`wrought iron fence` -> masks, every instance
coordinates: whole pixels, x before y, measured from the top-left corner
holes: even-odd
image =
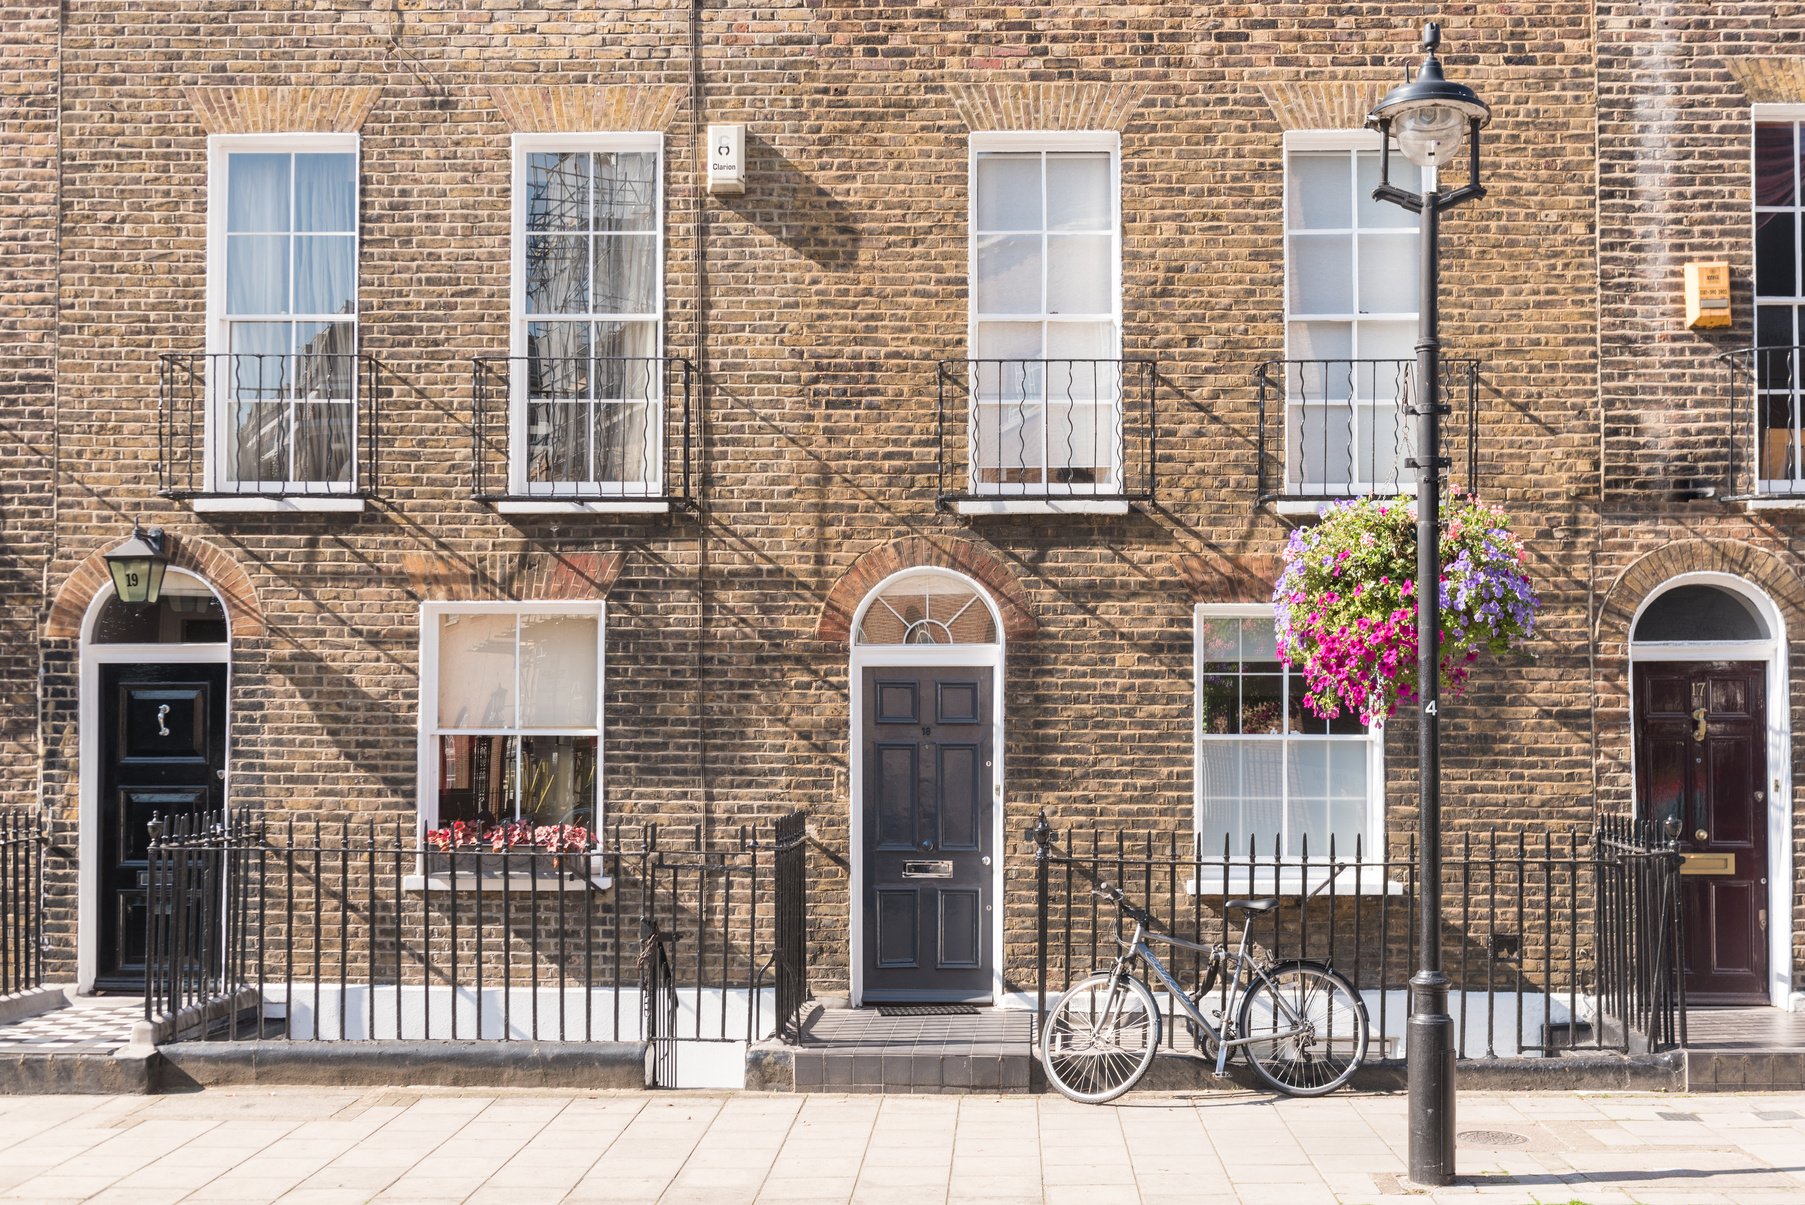
[[[1155,496],[1158,462],[1157,361],[1137,359],[967,359],[939,361],[937,377],[938,501],[943,506],[961,503],[1023,501],[1151,501]]]
[[[1659,833],[1650,822],[1603,816],[1595,837],[1597,869],[1595,908],[1598,943],[1598,972],[1601,1012],[1619,1023],[1632,1044],[1655,1048],[1687,1044],[1680,870],[1682,858],[1673,832]]]
[[[1581,1049],[1624,1051],[1669,1043],[1684,1033],[1683,1000],[1650,990],[1672,974],[1671,944],[1649,939],[1631,925],[1677,924],[1677,890],[1662,896],[1654,880],[1671,869],[1656,853],[1591,833],[1462,835],[1443,856],[1443,951],[1459,1058],[1554,1054]],[[1102,880],[1119,885],[1157,916],[1165,931],[1190,941],[1235,947],[1244,924],[1253,926],[1253,942],[1271,959],[1307,957],[1331,963],[1363,991],[1373,1023],[1377,1057],[1402,1054],[1408,983],[1417,963],[1418,860],[1413,842],[1396,849],[1370,850],[1362,842],[1313,854],[1310,849],[1204,847],[1176,835],[1057,833],[1043,818],[1026,834],[1036,851],[1036,1006],[1044,1016],[1049,995],[1114,959],[1120,918],[1092,889]],[[1174,948],[1167,965],[1181,982],[1202,982],[1205,956]],[[1252,918],[1221,907],[1225,897],[1276,896],[1279,908]],[[1599,900],[1622,892],[1627,880],[1646,888],[1631,911],[1598,912]],[[1226,1008],[1228,984],[1221,984],[1215,1007]]]
[[[260,818],[193,817],[153,826],[147,871],[150,896],[145,1017],[166,1027],[167,1039],[361,1041],[362,1039],[744,1041],[766,1037],[773,1027],[773,846],[743,827],[726,840],[705,840],[699,829],[612,826],[597,846],[576,851],[440,849],[419,841],[411,826],[267,824]],[[663,970],[646,979],[647,958]]]
[[[34,812],[0,812],[0,996],[40,987],[43,981],[43,850],[47,839],[40,817]]]
[[[478,357],[473,363],[472,488],[475,499],[493,503],[599,502],[687,506],[692,498],[692,369],[688,359],[667,357],[574,356]]]
[[[1258,488],[1260,501],[1311,503],[1356,496],[1393,495],[1414,491],[1414,471],[1409,464],[1416,451],[1414,409],[1420,402],[1416,360],[1268,360],[1258,368]],[[1443,424],[1444,452],[1465,476],[1454,480],[1455,486],[1478,490],[1478,361],[1467,359],[1442,360],[1441,398],[1457,419]]]
[[[1718,357],[1725,367],[1726,400],[1729,418],[1728,495],[1737,499],[1805,496],[1805,353],[1805,348],[1794,346],[1754,346],[1725,352]]]
[[[776,903],[774,956],[777,1024],[783,1040],[793,1043],[800,1040],[803,1004],[809,999],[807,953],[807,865],[806,814],[798,811],[777,821],[774,844]]]
[[[380,477],[381,400],[378,362],[371,356],[321,352],[285,354],[217,353],[164,354],[160,357],[159,418],[159,493],[166,497],[370,497],[376,494]]]

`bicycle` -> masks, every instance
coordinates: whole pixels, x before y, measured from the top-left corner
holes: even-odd
[[[1107,1103],[1132,1088],[1150,1069],[1161,1038],[1162,1014],[1151,989],[1130,969],[1137,960],[1153,970],[1179,1008],[1204,1057],[1214,1055],[1216,1076],[1223,1076],[1231,1052],[1241,1050],[1258,1077],[1277,1091],[1294,1096],[1321,1096],[1346,1084],[1366,1059],[1370,1027],[1364,1003],[1351,983],[1325,963],[1296,959],[1265,966],[1247,954],[1251,924],[1244,927],[1238,950],[1199,944],[1158,931],[1152,914],[1128,901],[1122,889],[1100,882],[1094,893],[1113,902],[1134,925],[1133,937],[1124,939],[1119,921],[1115,940],[1123,947],[1110,970],[1091,975],[1068,988],[1048,1013],[1043,1029],[1040,1057],[1050,1083],[1067,1097],[1082,1103]],[[1208,955],[1208,969],[1194,992],[1187,992],[1152,951],[1151,941]],[[1230,975],[1219,1030],[1198,1006],[1223,972]],[[1279,906],[1276,898],[1226,900],[1224,908],[1260,915]]]

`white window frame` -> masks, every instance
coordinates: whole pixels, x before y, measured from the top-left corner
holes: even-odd
[[[207,141],[208,165],[208,196],[205,348],[208,368],[204,388],[207,401],[204,418],[205,460],[203,477],[205,493],[253,497],[296,494],[327,495],[318,509],[361,509],[361,503],[341,496],[357,494],[363,469],[361,371],[352,371],[352,463],[347,482],[298,480],[275,483],[259,481],[245,486],[233,481],[226,465],[224,407],[229,405],[228,381],[213,381],[214,356],[230,352],[226,306],[226,264],[230,158],[237,153],[350,153],[354,159],[354,177],[358,200],[354,214],[352,299],[353,356],[361,355],[361,232],[362,192],[361,139],[357,133],[210,134]],[[341,315],[287,314],[280,321],[341,321]],[[263,509],[226,503],[222,506],[196,506],[200,509]],[[308,499],[297,498],[292,504],[303,510]]]
[[[526,313],[526,245],[527,161],[530,154],[542,152],[650,152],[656,156],[655,254],[653,316],[656,326],[652,355],[662,358],[665,346],[665,141],[662,132],[592,132],[588,133],[515,134],[512,139],[510,220],[511,236],[509,313],[510,327],[510,398],[508,463],[509,493],[517,498],[542,497],[552,508],[574,495],[589,499],[639,499],[664,495],[665,427],[669,403],[662,373],[653,374],[652,456],[655,478],[625,482],[529,482],[527,468],[527,396],[530,317]],[[589,321],[643,321],[645,315],[591,314],[569,316]]]
[[[428,602],[421,605],[420,669],[417,828],[420,834],[437,825],[441,766],[438,739],[442,735],[497,735],[497,727],[465,728],[441,727],[437,721],[440,677],[440,620],[453,614],[508,614],[516,617],[562,615],[594,617],[597,626],[596,661],[596,708],[593,727],[508,727],[504,734],[518,737],[541,735],[550,736],[593,735],[596,740],[595,832],[601,832],[605,824],[606,774],[605,748],[606,608],[605,602],[502,602]],[[516,708],[523,701],[516,682]],[[516,674],[520,665],[516,654]]]
[[[1277,742],[1322,741],[1368,745],[1367,812],[1361,839],[1364,864],[1357,883],[1361,894],[1378,894],[1401,889],[1385,882],[1379,864],[1385,857],[1385,778],[1383,724],[1371,724],[1364,735],[1267,734],[1221,735],[1204,733],[1204,621],[1219,618],[1273,618],[1272,605],[1197,603],[1193,613],[1192,703],[1193,711],[1193,804],[1192,829],[1194,841],[1205,829],[1202,761],[1206,740]],[[1296,864],[1299,856],[1287,853],[1280,858],[1288,864],[1282,875],[1273,873],[1270,847],[1262,842],[1251,864],[1244,850],[1231,850],[1225,861],[1219,842],[1205,841],[1198,850],[1204,871],[1200,882],[1190,883],[1189,889],[1206,895],[1220,892],[1224,867],[1231,892],[1310,892],[1330,877],[1326,840],[1319,850],[1312,842],[1310,871],[1307,880]],[[1333,889],[1336,894],[1354,894],[1357,885],[1352,869],[1341,871]],[[1352,865],[1354,850],[1337,848],[1337,861]],[[1280,776],[1288,793],[1289,775]],[[1290,685],[1287,671],[1285,689],[1288,695]]]
[[[1117,131],[974,131],[969,135],[967,207],[968,355],[975,359],[980,322],[1059,322],[1111,324],[1114,337],[1104,359],[1121,360],[1123,336],[1122,261],[1121,137]],[[995,153],[1057,153],[1062,152],[1103,152],[1109,155],[1111,210],[1111,308],[1107,313],[1050,315],[1045,309],[1046,265],[1043,228],[1042,282],[1043,308],[1038,314],[981,314],[978,308],[978,162],[981,155]],[[1001,496],[1029,493],[1069,493],[1076,498],[1121,492],[1124,470],[1124,451],[1118,435],[1111,449],[1111,480],[1084,484],[1081,489],[1055,490],[1050,480],[1036,485],[1029,483],[981,482],[977,442],[976,389],[971,389],[967,489],[974,495]],[[1050,479],[1053,468],[1051,449],[1047,449],[1045,475]],[[1045,190],[1043,170],[1043,227],[1045,223]],[[1118,397],[1117,406],[1125,404],[1125,398]]]
[[[1805,242],[1799,241],[1805,232],[1805,166],[1799,164],[1801,145],[1805,140],[1805,105],[1764,103],[1752,105],[1748,131],[1750,225],[1749,232],[1751,311],[1749,318],[1751,331],[1757,330],[1758,310],[1763,304],[1790,306],[1794,312],[1794,347],[1805,343],[1805,278],[1794,282],[1797,290],[1790,298],[1756,293],[1755,257],[1758,222],[1763,213],[1786,213],[1795,215],[1795,253],[1805,260]],[[1792,206],[1761,206],[1756,201],[1756,126],[1782,123],[1795,125],[1795,194]],[[1791,459],[1795,469],[1791,477],[1768,478],[1758,475],[1766,460],[1762,447],[1754,448],[1756,493],[1781,498],[1797,505],[1805,486],[1805,388],[1794,385]],[[1760,401],[1758,383],[1760,345],[1756,337],[1750,336],[1758,362],[1751,364],[1751,394],[1756,400],[1756,413],[1750,417],[1759,432]]]
[[[1349,360],[1368,359],[1359,343],[1362,324],[1420,322],[1420,310],[1368,313],[1359,310],[1360,262],[1360,232],[1366,227],[1311,228],[1310,234],[1347,234],[1351,239],[1353,259],[1351,282],[1354,310],[1347,313],[1298,314],[1292,291],[1296,231],[1293,227],[1291,158],[1294,152],[1342,152],[1356,163],[1358,153],[1379,154],[1378,134],[1363,130],[1289,130],[1283,135],[1281,174],[1283,185],[1280,210],[1283,233],[1284,268],[1283,275],[1286,360],[1295,358],[1292,339],[1294,324],[1310,321],[1349,323],[1351,331]],[[1343,496],[1374,493],[1377,486],[1390,493],[1394,484],[1360,481],[1356,471],[1349,481],[1292,480],[1292,459],[1286,447],[1283,463],[1286,489],[1321,496]],[[1293,430],[1291,384],[1287,379],[1282,397],[1284,430],[1288,441]],[[1400,456],[1396,491],[1414,495],[1416,482],[1404,470]],[[1385,232],[1401,235],[1408,231],[1416,236],[1421,255],[1421,218],[1412,226],[1382,227]],[[1358,405],[1354,405],[1355,448],[1359,448]],[[1357,191],[1358,174],[1350,177],[1350,200]],[[1383,404],[1391,398],[1355,399]],[[1305,461],[1298,457],[1300,473]]]

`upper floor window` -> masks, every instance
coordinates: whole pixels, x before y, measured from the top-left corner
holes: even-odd
[[[1261,605],[1199,605],[1196,614],[1195,643],[1196,718],[1196,832],[1204,855],[1247,856],[1250,844],[1261,858],[1302,853],[1306,843],[1312,858],[1327,855],[1333,837],[1337,857],[1352,857],[1358,841],[1365,852],[1377,851],[1383,816],[1380,734],[1346,713],[1336,720],[1319,719],[1304,703],[1304,678],[1278,661],[1271,606]]]
[[[1049,496],[1117,493],[1122,471],[1119,137],[1112,133],[973,134],[970,199],[970,484],[973,492]]]
[[[662,488],[665,364],[662,358],[662,137],[656,134],[518,136],[515,141],[513,335],[517,369],[512,375],[511,492],[528,495],[588,497],[656,495]]]
[[[1371,132],[1291,132],[1285,142],[1285,249],[1286,261],[1285,468],[1287,485],[1299,493],[1333,496],[1398,490],[1410,476],[1402,467],[1414,444],[1404,409],[1410,394],[1417,334],[1419,230],[1418,218],[1401,207],[1371,198],[1379,178],[1377,145]],[[1393,182],[1407,190],[1420,191],[1420,169],[1394,154],[1391,161]]]
[[[1805,157],[1805,109],[1786,108],[1758,111],[1754,128],[1753,185],[1755,340],[1752,369],[1758,430],[1758,489],[1791,494],[1805,489],[1805,377],[1799,362],[1801,344],[1805,346],[1805,241],[1800,230],[1805,207],[1801,189],[1801,164]]]
[[[595,829],[600,807],[600,753],[603,613],[600,604],[536,603],[430,603],[423,608],[422,669],[422,819],[429,827],[459,819],[487,824],[519,820],[540,824],[578,824]]]
[[[357,326],[358,144],[356,135],[279,135],[211,138],[208,361],[209,487],[221,492],[351,491],[357,478],[358,336]]]

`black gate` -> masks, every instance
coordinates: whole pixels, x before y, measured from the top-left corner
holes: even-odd
[[[41,821],[34,813],[0,813],[0,996],[39,987],[42,982],[42,848],[47,839]]]
[[[1680,869],[1681,856],[1673,836],[1659,836],[1649,821],[1606,816],[1600,818],[1595,840],[1599,1002],[1601,1014],[1622,1026],[1626,1040],[1635,1048],[1656,1049],[1686,1044],[1686,1026]]]
[[[799,811],[780,818],[775,825],[775,956],[776,1022],[779,1033],[785,1041],[794,1043],[800,1039],[801,1009],[808,997],[807,974],[807,879],[806,814]]]
[[[643,1036],[648,1045],[647,1086],[652,1088],[677,1086],[677,1065],[678,1005],[675,974],[668,941],[654,923],[648,926],[643,936],[639,960]]]

